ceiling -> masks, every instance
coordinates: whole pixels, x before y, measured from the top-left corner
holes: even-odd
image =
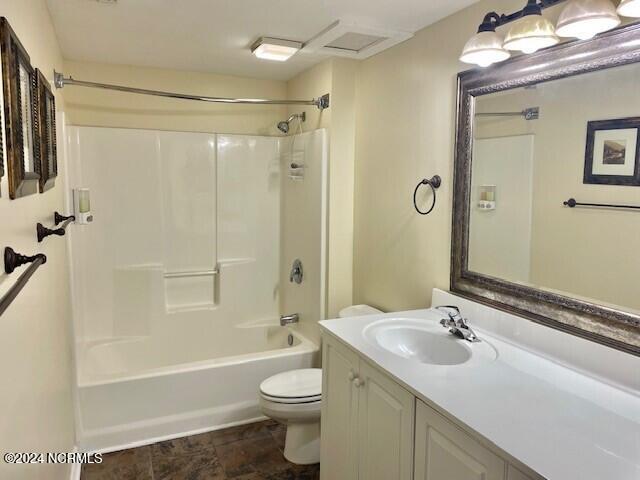
[[[309,52],[301,51],[285,63],[261,60],[254,57],[248,49],[257,38],[266,36],[306,42],[319,34],[337,20],[363,26],[412,33],[471,4],[477,0],[115,0],[68,0],[47,0],[64,57],[70,60],[87,61],[188,70],[281,80],[286,80],[324,59],[329,55],[322,51]]]

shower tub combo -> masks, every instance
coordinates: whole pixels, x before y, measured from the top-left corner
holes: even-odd
[[[326,206],[327,138],[324,129],[287,138],[87,127],[67,127],[70,185],[91,189],[94,223],[74,229],[69,237],[77,381],[77,436],[80,449],[106,451],[262,419],[259,408],[259,383],[281,371],[318,366],[318,347],[295,327],[280,327],[279,316],[298,312],[303,327],[323,318]],[[289,283],[289,271],[296,257],[304,262],[305,278],[301,284]],[[291,174],[293,158],[304,167]]]
[[[79,353],[79,367],[78,398],[82,414],[81,445],[84,449],[111,449],[126,445],[141,443],[258,420],[263,417],[259,410],[257,387],[264,378],[286,370],[312,367],[317,359],[318,347],[299,334],[279,326],[267,327],[238,328],[221,338],[218,334],[206,338],[208,345],[196,350],[190,348],[193,339],[167,338],[163,343],[148,338],[120,340],[87,344]],[[182,346],[181,356],[175,353],[177,346]],[[293,338],[292,345],[288,345],[290,334]],[[228,335],[237,335],[235,342]],[[236,350],[229,345],[241,345]],[[203,336],[197,339],[202,344]]]

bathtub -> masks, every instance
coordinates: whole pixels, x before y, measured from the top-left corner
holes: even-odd
[[[258,403],[258,385],[267,377],[286,370],[312,367],[318,363],[318,346],[291,329],[278,326],[255,326],[244,328],[235,326],[216,332],[216,336],[204,335],[182,339],[179,334],[130,338],[77,345],[78,385],[77,391],[78,415],[77,435],[79,447],[83,450],[109,451],[263,419]]]

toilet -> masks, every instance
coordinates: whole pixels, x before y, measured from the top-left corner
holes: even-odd
[[[284,455],[287,460],[295,464],[304,465],[318,463],[320,459],[320,422],[322,375],[322,369],[298,369],[277,374],[262,382],[260,386],[260,404],[262,412],[267,416],[280,423],[287,426]]]
[[[287,427],[284,454],[286,459],[295,464],[305,465],[319,463],[320,459],[320,419],[322,395],[322,370],[317,368],[292,370],[277,374],[266,379],[260,385],[260,406],[263,414]],[[383,312],[367,305],[357,305],[342,309],[339,313],[340,318],[375,314]]]

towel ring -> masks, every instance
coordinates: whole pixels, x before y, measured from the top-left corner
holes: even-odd
[[[418,213],[422,215],[426,215],[430,213],[435,208],[436,200],[436,189],[441,186],[441,178],[439,175],[435,175],[430,179],[424,179],[416,186],[414,191],[413,198],[414,207]],[[417,204],[417,195],[419,188],[423,185],[429,185],[432,191],[433,195],[433,199],[431,207],[426,211],[420,210]]]

